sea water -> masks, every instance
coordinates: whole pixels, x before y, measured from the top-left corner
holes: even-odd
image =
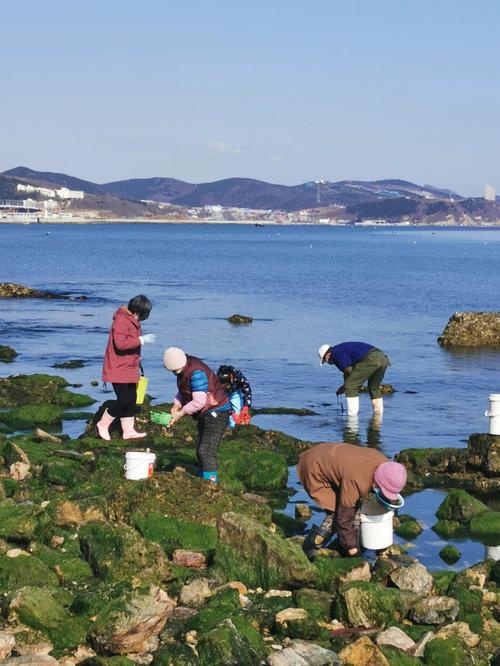
[[[436,340],[454,311],[498,310],[500,229],[355,227],[212,224],[139,224],[77,225],[0,225],[0,281],[17,282],[33,287],[86,296],[86,300],[3,300],[0,325],[1,343],[12,346],[19,354],[14,363],[0,367],[1,376],[23,372],[44,372],[61,375],[100,402],[110,397],[100,382],[102,358],[113,311],[139,292],[148,295],[154,306],[150,317],[143,325],[143,333],[156,332],[156,342],[143,347],[143,366],[149,381],[148,391],[158,402],[170,401],[175,393],[175,377],[162,368],[163,348],[174,344],[203,359],[215,370],[222,363],[239,367],[251,382],[255,407],[307,407],[315,416],[256,415],[255,425],[281,430],[307,441],[354,441],[377,448],[390,457],[405,447],[464,447],[471,432],[487,432],[488,420],[484,415],[490,393],[500,392],[500,352],[496,350],[451,351],[440,347]],[[345,414],[345,399],[336,399],[335,390],[343,381],[335,366],[319,366],[318,346],[360,339],[380,347],[392,360],[384,381],[394,387],[395,393],[385,398],[385,413],[381,429],[373,427],[369,397],[362,394],[358,427],[351,428]],[[441,565],[437,554],[443,544],[430,529],[443,492],[425,491],[408,496],[405,510],[423,521],[426,530],[414,543],[423,564]],[[483,558],[484,546],[466,540],[457,544],[464,554],[456,569]],[[286,511],[292,514],[295,502],[307,499],[291,468],[289,484],[298,491]],[[226,319],[234,313],[252,316],[252,325],[234,327]],[[73,359],[85,360],[83,369],[55,370],[52,365]],[[78,435],[83,424],[67,423],[68,434]]]

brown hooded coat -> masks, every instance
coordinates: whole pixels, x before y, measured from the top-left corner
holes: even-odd
[[[335,513],[337,534],[340,543],[346,550],[357,547],[357,531],[353,524],[356,511],[361,501],[373,488],[375,469],[381,464],[388,461],[387,457],[375,449],[344,443],[322,443],[314,446],[300,455],[297,467],[297,474],[307,493],[322,509]]]

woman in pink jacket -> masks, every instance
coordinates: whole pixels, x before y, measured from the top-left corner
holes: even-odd
[[[136,432],[134,425],[134,417],[141,410],[136,404],[136,394],[137,386],[140,376],[140,367],[141,345],[155,341],[155,334],[142,335],[140,322],[146,320],[149,316],[152,306],[148,298],[142,295],[138,295],[131,299],[126,307],[122,305],[114,314],[104,358],[102,377],[103,381],[112,383],[116,398],[104,412],[100,420],[96,425],[100,437],[106,441],[110,440],[109,428],[115,418],[120,418],[123,434],[123,439],[134,439],[146,437],[146,433]]]

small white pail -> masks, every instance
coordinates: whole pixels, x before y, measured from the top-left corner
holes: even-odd
[[[382,507],[374,498],[364,502],[361,508],[360,523],[360,537],[361,545],[365,548],[375,550],[383,549],[393,544],[393,512]]]
[[[496,561],[500,560],[500,545],[496,545],[498,546],[486,546],[486,551],[485,555],[487,559],[492,559]]]
[[[489,394],[489,410],[485,412],[485,416],[489,416],[489,434],[496,435],[500,435],[500,394]]]
[[[126,479],[137,480],[152,477],[156,458],[156,454],[148,452],[132,451],[126,452],[125,477]]]

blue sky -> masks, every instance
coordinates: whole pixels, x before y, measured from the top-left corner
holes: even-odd
[[[465,195],[480,196],[486,182],[500,190],[500,39],[500,3],[495,0],[344,0],[254,0],[250,3],[237,0],[135,0],[26,0],[0,3],[2,76],[0,171],[22,164],[35,169],[63,172],[96,182],[155,176],[173,177],[196,183],[231,177],[248,177],[289,185],[315,180],[400,178],[452,189]]]

